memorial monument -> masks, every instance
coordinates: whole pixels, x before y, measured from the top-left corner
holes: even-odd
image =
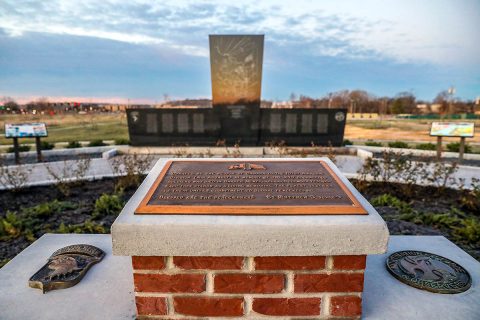
[[[210,55],[212,94],[212,108],[186,109],[188,108],[127,109],[127,115],[130,143],[135,146],[170,146],[174,145],[215,146],[220,140],[232,145],[237,143],[242,146],[259,146],[282,141],[291,146],[331,145],[338,146],[342,145],[346,116],[346,109],[316,109],[306,108],[284,109],[260,108],[264,38],[264,35],[210,35]]]
[[[355,189],[328,158],[240,159],[160,159],[122,211],[112,226],[113,254],[132,257],[135,298],[139,318],[153,316],[175,319],[184,317],[197,318],[235,317],[245,319],[255,319],[266,316],[299,316],[315,318],[341,317],[354,320],[361,316],[364,275],[367,255],[384,253],[387,247],[388,231],[385,223],[375,210]]]

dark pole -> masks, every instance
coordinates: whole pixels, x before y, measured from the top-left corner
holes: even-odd
[[[14,137],[13,140],[14,153],[15,157],[15,162],[16,164],[20,164],[19,151],[18,137]]]
[[[465,137],[461,137],[459,149],[459,163],[461,163],[463,159],[464,155],[465,145]]]
[[[437,136],[437,160],[440,160],[441,159],[442,145],[442,138],[441,136]]]
[[[35,139],[37,155],[37,162],[42,162],[43,159],[42,158],[41,148],[40,137],[38,136],[36,136]]]

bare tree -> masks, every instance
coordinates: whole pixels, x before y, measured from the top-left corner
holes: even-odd
[[[32,170],[29,166],[25,165],[20,165],[8,166],[4,157],[0,157],[0,184],[6,189],[11,189],[15,192],[17,192],[24,187],[28,181],[30,175]]]
[[[136,187],[140,184],[142,175],[146,174],[150,168],[153,160],[153,156],[149,154],[128,153],[114,157],[110,163],[113,172],[117,178],[117,182],[115,186],[115,191],[119,191],[126,188],[131,187]]]
[[[48,173],[54,180],[56,184],[57,189],[66,197],[70,196],[70,191],[72,183],[78,182],[85,179],[91,163],[91,158],[87,156],[83,156],[78,159],[73,161],[69,160],[66,160],[62,162],[46,163],[45,166]]]

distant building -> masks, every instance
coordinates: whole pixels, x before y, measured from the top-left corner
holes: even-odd
[[[430,108],[432,113],[440,113],[442,110],[442,104],[431,104]]]
[[[356,119],[377,119],[379,118],[379,114],[377,113],[347,113],[347,120]]]
[[[271,106],[271,108],[275,109],[279,108],[278,109],[282,108],[285,109],[291,109],[293,108],[293,104],[292,101],[283,101],[281,102],[273,102]]]
[[[422,114],[426,114],[430,113],[430,108],[428,104],[417,104],[416,109],[417,107],[418,112]]]

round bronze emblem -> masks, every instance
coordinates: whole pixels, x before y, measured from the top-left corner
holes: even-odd
[[[336,121],[341,122],[345,119],[345,113],[341,112],[337,112],[335,115],[335,117]]]
[[[406,284],[416,288],[436,293],[451,294],[464,292],[470,288],[471,284],[471,278],[469,274],[463,267],[448,259],[434,254],[420,251],[400,251],[392,254],[387,258],[386,265],[389,272],[397,279]]]

